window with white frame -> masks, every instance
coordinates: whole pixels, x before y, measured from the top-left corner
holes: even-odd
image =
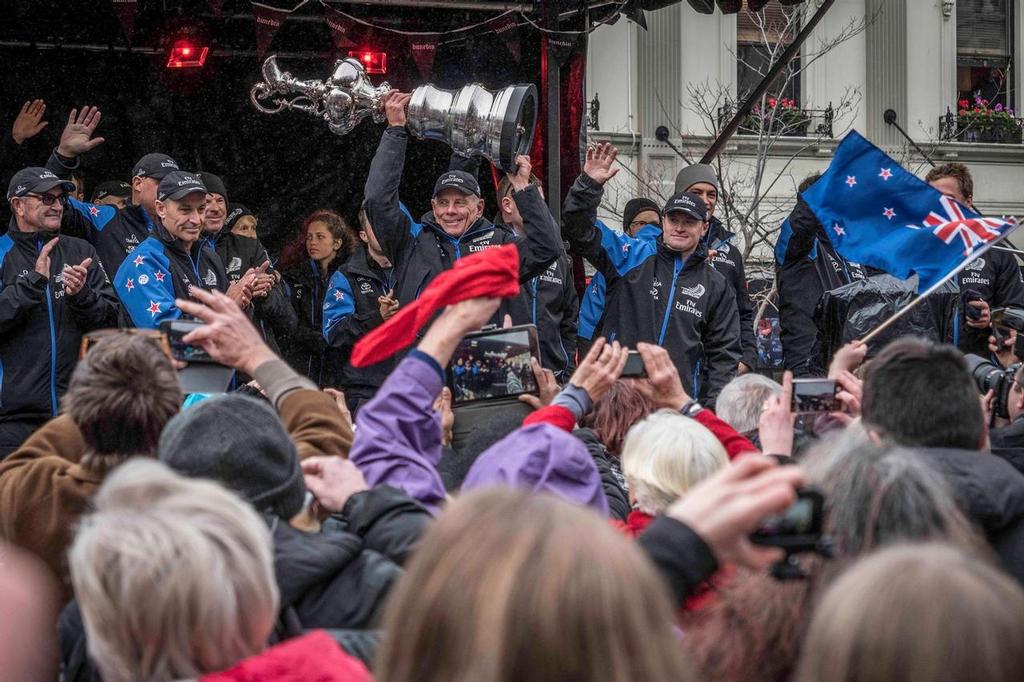
[[[1017,106],[1017,97],[1012,88],[1013,54],[1013,0],[956,0],[957,58],[957,89],[962,109],[965,99],[973,108],[980,99],[989,108],[1003,109]]]

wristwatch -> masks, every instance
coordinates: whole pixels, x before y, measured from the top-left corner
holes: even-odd
[[[682,415],[687,417],[694,418],[698,413],[704,409],[702,405],[695,399],[690,399],[679,411]]]

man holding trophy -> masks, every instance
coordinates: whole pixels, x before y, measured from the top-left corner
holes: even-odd
[[[536,187],[530,183],[531,164],[527,155],[517,155],[515,170],[507,174],[513,188],[512,197],[523,218],[524,234],[520,237],[507,227],[493,224],[483,217],[484,205],[478,181],[470,174],[459,170],[445,171],[436,181],[431,202],[432,208],[417,225],[400,209],[398,191],[403,171],[408,136],[406,107],[412,96],[392,89],[384,98],[384,109],[388,124],[371,165],[365,188],[365,211],[384,253],[394,265],[400,279],[396,284],[395,295],[401,306],[412,302],[433,278],[454,264],[460,257],[492,247],[514,242],[519,250],[521,283],[542,273],[564,250],[557,226]]]

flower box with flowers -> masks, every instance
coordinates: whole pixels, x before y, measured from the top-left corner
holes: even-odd
[[[800,108],[793,99],[784,98],[778,99],[769,97],[766,109],[756,105],[740,125],[739,134],[748,134],[755,135],[763,132],[774,135],[801,137],[806,136],[811,120],[811,116]]]
[[[1014,111],[999,104],[991,106],[988,100],[978,97],[973,102],[963,99],[958,102],[958,111],[956,119],[956,137],[959,141],[1010,144],[1022,144],[1022,121],[1014,116]]]

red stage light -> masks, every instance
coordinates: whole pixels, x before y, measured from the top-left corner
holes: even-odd
[[[171,48],[166,66],[168,68],[201,68],[204,64],[209,51],[208,46],[196,46],[184,40],[177,40]]]
[[[348,52],[348,56],[359,60],[363,65],[368,74],[387,74],[387,53],[367,50],[354,50]]]

